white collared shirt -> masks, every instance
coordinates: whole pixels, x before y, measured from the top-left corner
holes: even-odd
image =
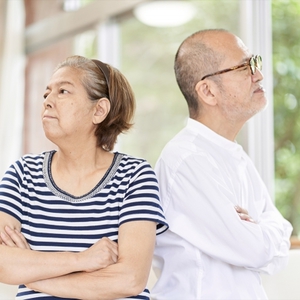
[[[187,126],[170,141],[162,152],[155,169],[159,181],[162,205],[169,225],[169,230],[157,238],[153,267],[159,278],[152,291],[152,298],[173,300],[218,299],[267,299],[261,283],[260,272],[273,273],[284,267],[288,260],[289,240],[292,229],[291,224],[283,218],[274,205],[263,182],[250,159],[240,145],[224,138],[197,121],[189,119]],[[245,208],[256,223],[241,220],[234,207],[236,205]]]

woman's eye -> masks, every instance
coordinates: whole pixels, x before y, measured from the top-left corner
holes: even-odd
[[[45,100],[47,98],[48,94],[44,94],[43,97]]]

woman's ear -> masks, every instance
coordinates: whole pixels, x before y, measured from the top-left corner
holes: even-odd
[[[102,98],[97,101],[97,102],[94,109],[93,122],[94,125],[101,123],[107,116],[110,110],[110,101],[106,98]]]
[[[208,105],[209,105],[213,106],[217,104],[217,97],[216,99],[217,92],[217,87],[215,83],[213,81],[209,80],[202,80],[198,82],[195,87],[195,90],[198,96],[198,99]]]

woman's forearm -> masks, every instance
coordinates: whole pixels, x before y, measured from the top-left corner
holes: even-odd
[[[102,300],[122,298],[138,295],[144,290],[147,282],[147,277],[140,276],[132,266],[124,265],[118,263],[110,266],[108,268],[89,273],[85,272],[81,272],[67,275],[51,279],[43,280],[28,284],[27,287],[31,289],[58,297],[67,298],[75,298],[85,300],[96,300],[100,299]]]
[[[0,245],[0,282],[8,284],[20,284],[53,277],[59,276],[73,272],[79,271],[80,267],[80,262],[75,253],[65,252],[52,253],[44,252],[39,252],[26,249],[14,248],[2,245]]]
[[[3,245],[0,245],[0,282],[11,284],[24,284],[36,281],[60,276],[81,271],[87,271],[91,272],[105,267],[116,262],[117,260],[117,244],[107,238],[103,238],[86,250],[78,253],[66,252],[43,252]]]
[[[107,267],[97,271],[88,273],[86,272],[81,272],[47,280],[35,282],[27,285],[30,288],[37,291],[64,298],[74,298],[87,300],[108,299],[112,299],[123,298],[138,295],[143,291],[146,285],[150,271],[155,241],[155,231],[156,223],[147,221],[137,221],[125,223],[119,228],[119,254],[117,263],[112,264]]]

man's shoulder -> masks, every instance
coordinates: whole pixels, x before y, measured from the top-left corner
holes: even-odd
[[[162,168],[167,168],[174,171],[184,163],[184,161],[191,159],[193,160],[194,155],[201,156],[201,150],[195,141],[197,136],[186,128],[182,130],[167,143],[163,149],[155,166],[155,170]]]
[[[183,129],[174,136],[165,146],[162,151],[161,156],[167,155],[168,156],[175,157],[190,153],[190,154],[194,153],[198,153],[205,149],[207,145],[206,145],[208,141],[206,141],[200,133],[190,129],[189,127],[186,127]]]

